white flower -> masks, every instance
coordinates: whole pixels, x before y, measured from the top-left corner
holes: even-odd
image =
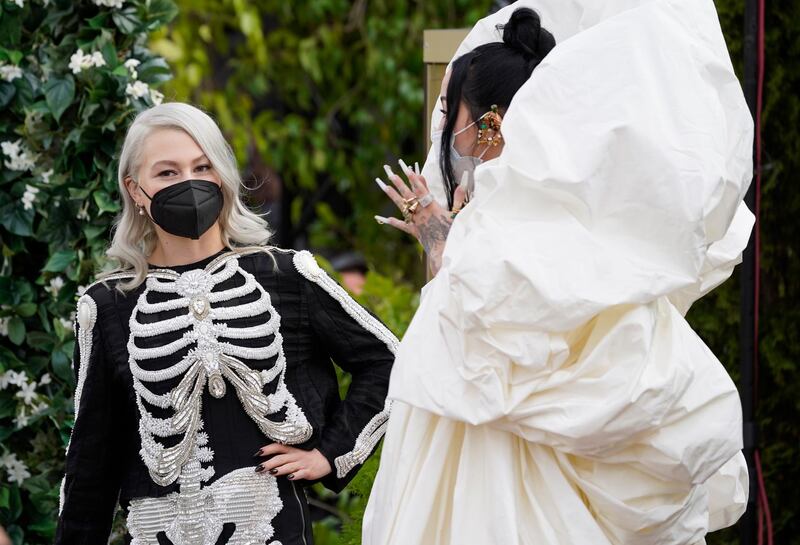
[[[129,71],[132,79],[136,80],[138,77],[138,72],[135,68],[141,64],[141,63],[138,59],[132,58],[125,61],[124,65]]]
[[[5,379],[8,385],[12,385],[20,387],[28,382],[27,377],[24,372],[18,372],[11,370],[7,370],[4,374]]]
[[[49,373],[45,373],[40,379],[39,381],[39,385],[46,385],[51,383],[52,381],[51,377],[50,377]]]
[[[22,399],[25,404],[29,405],[33,405],[33,400],[39,395],[36,391],[36,382],[26,383],[20,388],[20,391],[16,393],[16,397]]]
[[[34,163],[32,159],[29,155],[29,151],[23,146],[21,139],[14,142],[4,142],[0,143],[0,150],[9,158],[4,163],[6,167],[11,170],[23,171],[33,169]]]
[[[36,199],[36,195],[39,191],[39,189],[33,186],[26,184],[24,193],[21,200],[25,209],[27,210],[33,208],[33,204]]]
[[[27,426],[30,420],[28,415],[23,410],[16,416],[14,421],[15,423],[16,429],[21,429]]]
[[[126,94],[135,98],[141,98],[148,94],[150,90],[149,86],[145,83],[137,80],[133,83],[126,86]]]
[[[68,319],[64,318],[59,318],[59,320],[63,327],[67,330],[71,330],[72,328],[72,321]]]
[[[49,406],[46,402],[42,402],[33,406],[32,416],[37,416],[41,414],[47,410]]]
[[[105,66],[106,64],[105,60],[103,56],[100,52],[96,51],[91,55],[93,66],[98,67]]]
[[[22,8],[24,5],[24,0],[11,0],[20,8]]]
[[[0,319],[0,336],[8,336],[8,325],[10,321],[10,317],[3,317],[1,318]],[[1,386],[0,389],[4,389]]]
[[[11,466],[20,463],[15,453],[9,452],[0,457],[0,466],[5,469]]]
[[[164,96],[164,94],[154,89],[150,89],[150,96],[151,100],[155,105],[159,105],[163,102]]]
[[[75,75],[84,70],[94,67],[106,66],[105,60],[100,52],[95,52],[90,55],[83,53],[82,49],[79,48],[70,58],[69,67]]]
[[[88,210],[89,203],[87,200],[82,207],[79,209],[78,213],[76,216],[77,219],[82,220],[87,220],[89,219]]]
[[[16,482],[22,484],[26,479],[32,477],[26,466],[22,464],[10,468],[7,470],[8,474],[8,479],[10,483]]]
[[[86,292],[87,286],[83,285],[78,285],[77,288],[77,296],[79,297],[81,296]]]
[[[5,141],[0,144],[0,148],[2,148],[2,152],[6,155],[10,157],[16,156],[19,154],[21,147],[21,140],[17,140],[16,142]]]
[[[49,170],[40,174],[40,175],[44,184],[49,184],[50,182],[50,178],[53,174],[54,173],[53,168]]]
[[[0,458],[0,465],[9,473],[9,482],[16,482],[20,483],[31,476],[25,463],[18,459],[15,453],[8,452],[1,457]]]
[[[6,470],[8,474],[8,479],[9,483],[15,482],[21,485],[27,478],[32,477],[26,465],[23,462],[19,461],[16,463],[6,467]]]
[[[63,287],[65,283],[62,277],[58,276],[50,280],[49,285],[43,289],[50,293],[53,297],[57,297],[58,293]]]
[[[0,61],[0,77],[9,83],[15,79],[22,77],[22,70],[18,66],[12,65],[8,65]]]
[[[124,0],[93,0],[95,5],[103,7],[109,7],[118,9],[122,7],[124,3]]]

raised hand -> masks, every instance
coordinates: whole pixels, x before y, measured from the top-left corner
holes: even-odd
[[[376,182],[395,204],[402,213],[404,220],[375,216],[377,223],[389,225],[413,236],[421,243],[429,259],[429,264],[432,274],[436,274],[441,267],[442,257],[447,237],[454,218],[466,201],[466,193],[462,183],[454,193],[454,209],[449,211],[437,203],[429,191],[426,180],[419,172],[419,165],[415,164],[414,171],[401,159],[398,164],[408,179],[408,184],[388,166],[384,165],[385,173],[392,185],[385,184],[380,178],[376,178]]]

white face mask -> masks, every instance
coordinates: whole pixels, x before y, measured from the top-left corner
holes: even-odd
[[[489,149],[490,145],[478,156],[461,155],[454,146],[454,141],[456,136],[464,132],[477,123],[473,122],[453,134],[452,138],[449,144],[451,160],[455,181],[460,184],[465,182],[467,199],[471,198],[474,188],[474,169],[483,162],[483,158]],[[434,131],[431,137],[432,143],[441,149],[441,138],[444,130],[440,130]]]

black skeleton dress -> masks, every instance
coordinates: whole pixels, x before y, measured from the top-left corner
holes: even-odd
[[[56,541],[57,545],[101,545],[107,543],[117,503],[126,511],[127,540],[134,545],[312,545],[312,534],[303,482],[253,471],[260,461],[253,454],[265,444],[277,442],[308,450],[316,448],[328,459],[334,471],[321,481],[334,491],[343,488],[374,449],[383,434],[388,417],[387,388],[397,339],[320,268],[310,253],[267,249],[260,251],[223,251],[200,262],[171,268],[150,268],[146,282],[125,294],[113,286],[132,275],[122,273],[90,286],[78,301],[75,360],[75,424],[68,448]],[[353,376],[346,398],[341,399],[333,361]]]

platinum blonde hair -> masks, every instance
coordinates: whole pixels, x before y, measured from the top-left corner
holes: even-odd
[[[115,220],[112,241],[105,254],[117,266],[112,270],[98,274],[99,279],[121,272],[133,272],[135,277],[128,281],[120,282],[117,287],[124,291],[135,289],[145,280],[148,270],[147,258],[156,247],[157,234],[148,215],[138,215],[134,201],[128,192],[124,182],[128,176],[137,181],[137,174],[141,165],[143,145],[149,134],[160,129],[178,129],[188,134],[204,152],[220,179],[224,202],[218,221],[220,225],[223,242],[234,250],[251,250],[255,247],[264,248],[271,235],[266,220],[247,208],[242,201],[239,191],[243,186],[234,153],[217,125],[211,117],[196,107],[180,102],[162,104],[141,112],[129,127],[119,158],[118,177],[119,189],[123,202],[122,211]]]

